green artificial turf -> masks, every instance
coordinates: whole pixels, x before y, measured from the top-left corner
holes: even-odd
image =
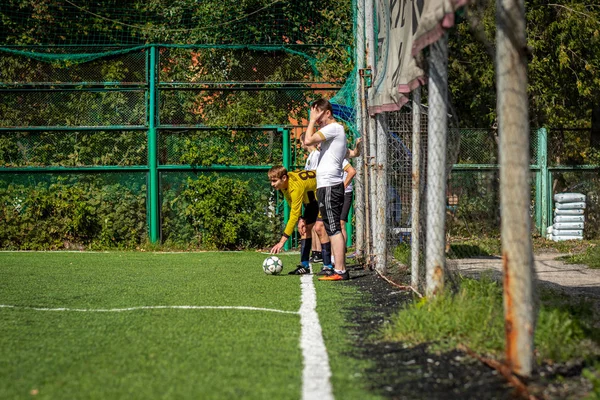
[[[248,399],[300,399],[302,359],[299,343],[300,327],[298,315],[258,311],[211,309],[197,310],[175,309],[155,309],[118,312],[37,311],[24,308],[0,308],[0,399],[26,399],[33,395],[40,399],[176,398],[213,399],[241,398]],[[266,256],[258,253],[0,253],[0,304],[26,307],[102,309],[149,306],[241,306],[269,308],[297,312],[300,305],[300,278],[292,276],[267,276],[262,272],[261,263]],[[293,266],[293,257],[283,256],[285,272]]]

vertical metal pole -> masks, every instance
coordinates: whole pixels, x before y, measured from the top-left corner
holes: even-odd
[[[377,187],[378,189],[376,201],[376,216],[375,235],[376,239],[375,243],[376,269],[381,273],[386,273],[387,269],[387,231],[388,233],[387,205],[387,114],[382,113],[377,115],[376,119],[377,139]]]
[[[421,90],[419,86],[412,93],[413,102],[412,117],[413,126],[412,127],[412,193],[411,216],[411,285],[414,289],[418,289],[420,284],[420,273],[419,269],[420,255],[420,209],[421,165],[421,127],[420,123],[421,117]]]
[[[370,219],[371,230],[368,233],[370,243],[375,244],[375,240],[374,229],[377,223],[375,208],[376,204],[377,191],[382,189],[377,187],[376,171],[372,168],[376,164],[377,144],[377,137],[376,122],[374,118],[368,118],[368,143],[369,141],[368,153],[365,154],[366,166],[369,171],[369,202],[371,206],[371,213],[366,217]],[[374,4],[373,0],[365,0],[365,28],[367,43],[366,47],[367,67],[371,68],[371,78],[374,82],[377,73],[376,69],[374,23]],[[374,87],[368,88],[368,103],[371,104],[374,96]],[[368,257],[370,263],[374,255],[371,247]]]
[[[370,216],[372,207],[370,195],[370,189],[371,181],[370,177],[371,173],[368,163],[369,163],[369,157],[368,157],[370,145],[369,144],[370,136],[368,133],[369,129],[366,99],[366,77],[361,75],[361,91],[362,113],[362,129],[363,133],[362,152],[364,184],[364,200],[365,204],[364,211],[364,233],[363,238],[364,242],[363,253],[358,255],[365,259],[368,266],[371,263],[370,258],[372,253],[372,249],[371,222]]]
[[[503,262],[504,309],[505,315],[506,360],[508,365],[514,373],[524,377],[531,376],[533,364],[533,344],[534,326],[532,292],[533,258],[530,231],[530,220],[529,209],[530,199],[529,176],[529,132],[527,88],[525,18],[524,0],[497,0],[496,22],[497,26],[496,40],[497,44],[496,61],[497,95],[497,106],[500,141],[500,168],[501,210],[502,222],[501,227]]]
[[[363,104],[362,78],[359,72],[364,68],[365,62],[364,21],[364,0],[357,0],[355,7],[355,62],[357,77],[356,81],[355,104],[355,125],[363,138],[365,133],[362,127],[363,114],[362,110]],[[359,257],[364,253],[365,245],[365,188],[364,184],[366,177],[363,166],[364,153],[362,152],[355,165],[357,173],[354,186],[354,199],[353,206],[356,224],[356,253]],[[351,238],[350,233],[347,238]],[[348,226],[352,227],[351,222]]]
[[[430,74],[429,81],[429,99],[428,122],[429,139],[428,145],[427,182],[427,220],[426,227],[427,231],[426,248],[426,292],[427,296],[434,296],[442,292],[444,287],[445,258],[446,168],[447,127],[447,62],[448,58],[447,39],[446,33],[438,41],[430,46],[429,65]]]
[[[148,77],[149,81],[148,126],[148,165],[149,169],[148,182],[149,212],[149,235],[151,243],[158,243],[160,234],[159,217],[159,206],[158,201],[160,188],[158,170],[158,138],[156,126],[157,108],[156,92],[157,48],[152,46],[149,52],[149,64],[148,62],[149,73]]]
[[[541,128],[537,130],[538,140],[538,145],[537,158],[539,167],[541,204],[540,204],[539,208],[536,203],[536,212],[541,211],[540,224],[540,234],[545,238],[547,227],[551,224],[550,217],[548,213],[549,205],[552,194],[549,189],[548,170],[547,145],[548,144],[547,137],[547,132],[546,128]]]
[[[290,133],[288,129],[278,128],[282,136],[282,142],[283,146],[282,153],[282,163],[284,168],[289,171],[290,165]],[[287,223],[290,217],[290,207],[286,201],[284,201],[284,223],[288,224]],[[287,251],[291,249],[291,243],[292,239],[291,238],[286,241],[284,245],[284,250]]]

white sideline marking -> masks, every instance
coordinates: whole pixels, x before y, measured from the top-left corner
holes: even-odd
[[[319,321],[318,315],[316,311],[316,293],[312,275],[301,275],[301,289],[302,289],[300,310],[301,332],[300,344],[304,360],[302,396],[302,400],[333,400],[334,398],[330,381],[331,373],[327,351],[322,334],[322,330]]]
[[[104,309],[87,309],[65,308],[45,308],[8,305],[0,305],[0,308],[6,308],[21,309],[39,311],[60,311],[83,312],[122,312],[153,309],[190,309],[194,310],[201,309],[233,309],[237,310],[260,311],[289,314],[299,314],[299,312],[265,308],[241,306],[144,306],[124,308]]]

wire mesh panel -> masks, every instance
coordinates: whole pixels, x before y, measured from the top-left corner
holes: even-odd
[[[162,125],[193,124],[215,126],[249,126],[272,125],[287,125],[307,116],[308,103],[320,97],[327,96],[328,92],[316,92],[312,89],[286,89],[268,88],[261,90],[223,89],[219,88],[202,90],[160,90],[160,121]]]
[[[229,249],[258,248],[275,243],[281,234],[281,221],[277,197],[270,185],[265,171],[226,171],[212,172],[208,171],[196,172],[160,172],[161,194],[161,240],[167,244],[185,248],[190,247]]]
[[[388,243],[388,254],[396,261],[407,266],[410,265],[411,217],[412,201],[412,161],[413,157],[412,138],[413,133],[412,110],[402,109],[403,110],[388,113],[388,125],[389,129],[387,142],[388,146],[388,227],[387,239]],[[427,133],[427,115],[422,112],[420,121],[421,141],[421,166],[426,165]],[[425,174],[421,174],[421,178],[424,187]],[[421,229],[421,236],[425,231]],[[426,220],[422,219],[422,225]]]
[[[138,126],[146,124],[146,100],[144,90],[113,91],[97,90],[33,90],[29,89],[16,91],[4,91],[0,103],[0,127],[60,126],[65,127],[93,126],[97,127],[120,126]]]
[[[145,131],[1,131],[0,136],[0,158],[4,167],[47,166],[114,166],[147,165],[147,135]]]
[[[0,59],[0,85],[4,87],[14,86],[20,84],[36,83],[69,84],[75,86],[79,85],[124,83],[131,84],[144,84],[146,80],[146,71],[147,50],[140,50],[83,63],[64,63],[59,60],[55,62],[41,61],[27,57],[8,54],[4,53]],[[77,50],[69,47],[69,51]]]
[[[265,51],[245,49],[215,48],[163,48],[160,53],[159,80],[164,83],[194,84],[223,82],[253,84],[269,82],[273,83],[310,82],[319,82],[319,78],[316,61],[307,54],[291,53],[284,51]]]
[[[160,130],[159,163],[166,165],[172,164],[201,166],[222,165],[241,165],[264,166],[276,163],[281,163],[283,145],[281,132],[277,130],[246,130],[242,128],[235,130],[226,129],[184,130]]]
[[[146,173],[122,173],[50,174],[0,173],[0,218],[2,225],[0,232],[0,248],[7,249],[35,250],[42,249],[86,249],[113,247],[120,248],[135,248],[147,241],[146,214]]]
[[[548,133],[548,166],[574,165],[599,164],[598,149],[591,146],[591,131],[588,129],[550,129]]]

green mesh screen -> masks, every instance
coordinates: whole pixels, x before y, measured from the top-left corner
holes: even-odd
[[[160,130],[159,163],[165,165],[194,165],[198,166],[227,165],[267,166],[281,163],[283,146],[281,133],[276,130],[239,130],[217,129],[213,130]]]
[[[146,216],[146,173],[60,174],[12,174],[0,173],[0,218],[2,225],[0,232],[0,248],[9,249],[79,249],[84,247],[88,249],[110,247],[133,248],[147,241]]]
[[[0,131],[0,157],[4,167],[47,166],[114,166],[147,165],[147,133],[143,131],[40,131]]]

